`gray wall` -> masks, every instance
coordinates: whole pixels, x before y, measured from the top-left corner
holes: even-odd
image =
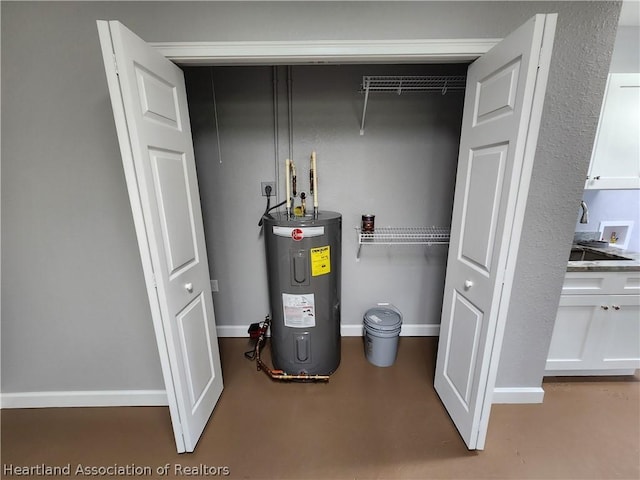
[[[446,263],[447,246],[419,247],[363,247],[360,262],[356,262],[357,241],[354,227],[359,225],[362,213],[375,213],[377,226],[450,226],[464,92],[417,94],[371,94],[364,137],[359,134],[364,96],[358,92],[363,75],[414,75],[465,74],[467,65],[361,66],[345,65],[341,66],[296,66],[291,68],[292,96],[292,157],[296,163],[299,190],[309,193],[309,153],[315,149],[318,155],[320,208],[343,213],[342,302],[342,325],[361,325],[364,311],[382,300],[394,303],[403,313],[405,325],[439,324]],[[198,67],[186,69],[187,87],[212,278],[218,279],[220,292],[214,295],[218,325],[245,325],[251,320],[258,320],[269,312],[263,240],[257,223],[266,205],[260,194],[260,180],[274,181],[277,166],[282,187],[274,204],[284,199],[284,159],[289,156],[286,89],[279,94],[278,109],[274,109],[273,72],[271,67]],[[222,163],[219,158],[211,82],[213,74]],[[278,114],[280,153],[276,162],[274,148],[274,114]],[[278,67],[275,73],[279,85],[286,84],[287,67]]]
[[[119,19],[147,41],[430,38],[503,37],[536,13],[559,12],[559,22],[523,241],[498,381],[498,386],[539,386],[575,223],[575,205],[579,202],[596,126],[620,5],[612,2],[436,2],[270,3],[264,2],[197,3],[2,2],[2,64],[2,392],[22,391],[162,388],[162,382],[108,97],[95,24],[95,19]],[[256,202],[252,199],[245,208],[253,209]]]
[[[629,243],[626,250],[633,252],[640,252],[640,235],[637,230],[640,229],[640,190],[636,189],[634,190],[585,190],[583,194],[583,199],[588,206],[589,214],[589,220],[588,224],[582,224],[576,221],[576,232],[591,232],[588,238],[595,238],[599,239],[600,234],[599,231],[601,221],[629,221],[634,222],[630,232]]]
[[[610,68],[610,73],[636,73],[640,72],[640,27],[636,26],[620,26],[617,31]]]

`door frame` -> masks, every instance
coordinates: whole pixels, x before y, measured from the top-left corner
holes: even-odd
[[[147,42],[167,59],[181,65],[253,65],[351,63],[460,63],[474,60],[485,53],[502,40],[501,38],[454,38],[450,39],[332,40],[310,41],[287,41],[181,42]]]
[[[442,39],[344,41],[340,40],[331,41],[201,42],[148,42],[161,54],[177,64],[193,66],[232,65],[320,64],[335,63],[458,63],[471,62],[481,56],[502,40],[501,38],[481,39],[452,38]],[[504,277],[505,288],[498,307],[498,317],[495,335],[491,342],[491,351],[486,385],[491,387],[491,392],[487,394],[482,408],[479,443],[483,449],[492,401],[485,401],[493,397],[505,327],[521,234],[521,227],[524,222],[530,176],[532,172],[540,121],[530,125],[537,133],[527,139],[519,193],[517,197],[512,227],[505,235],[510,239]],[[535,86],[531,115],[542,110],[547,83],[546,79]],[[540,60],[552,57],[553,34],[550,42],[544,37]],[[545,15],[553,24],[555,32],[556,15]]]

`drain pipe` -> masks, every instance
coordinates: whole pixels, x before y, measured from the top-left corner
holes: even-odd
[[[270,324],[270,317],[266,316],[260,327],[259,335],[253,352],[248,352],[244,355],[249,359],[255,359],[256,361],[258,371],[262,370],[268,376],[273,380],[284,381],[311,382],[329,382],[330,375],[291,374],[288,374],[281,370],[277,369],[272,369],[261,360],[260,353],[266,339],[266,332],[268,331]]]
[[[285,180],[286,202],[286,213],[287,219],[291,219],[291,202],[290,187],[291,183],[290,178],[291,162],[288,157],[285,162]]]
[[[288,113],[288,125],[289,147],[289,158],[293,161],[294,158],[293,153],[293,121],[292,98],[292,66],[287,66],[287,91]],[[294,194],[295,197],[295,191]]]

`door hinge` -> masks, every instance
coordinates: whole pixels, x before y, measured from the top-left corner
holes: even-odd
[[[113,53],[113,59],[115,71],[116,75],[120,76],[119,75],[118,65],[115,53]]]
[[[555,30],[555,21],[551,21],[547,16],[544,22],[543,33],[539,52],[538,59],[538,65],[537,63],[538,70],[543,66],[543,59],[546,54],[551,55],[551,50],[553,46],[553,34]],[[551,29],[550,39],[552,40],[550,42],[547,36],[547,35]],[[546,65],[549,62],[544,62]],[[547,52],[548,48],[550,50]]]
[[[542,61],[544,52],[544,48],[543,50],[542,46],[539,52],[537,68],[540,69],[542,65]]]

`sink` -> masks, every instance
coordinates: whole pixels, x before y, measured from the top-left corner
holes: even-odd
[[[571,250],[569,261],[600,261],[631,260],[630,258],[608,253],[582,248],[577,247],[573,247]]]

